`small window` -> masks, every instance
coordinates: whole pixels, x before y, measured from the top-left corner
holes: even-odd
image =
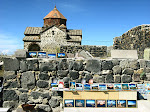
[[[54,31],[52,31],[52,35],[54,35]]]

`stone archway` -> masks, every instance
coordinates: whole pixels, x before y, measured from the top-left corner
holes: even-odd
[[[28,48],[28,51],[40,51],[40,48],[38,44],[30,44]]]

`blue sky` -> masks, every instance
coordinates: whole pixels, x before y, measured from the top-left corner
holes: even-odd
[[[82,45],[105,45],[109,46],[113,44],[113,38],[121,35],[126,32],[133,27],[143,24],[150,24],[150,13],[149,15],[150,7],[150,0],[1,0],[0,3],[0,52],[7,53],[13,53],[17,49],[23,49],[23,43],[22,38],[23,40],[25,28],[29,26],[32,27],[43,27],[43,18],[53,9],[56,3],[57,8],[67,19],[67,29],[82,29],[83,35]]]

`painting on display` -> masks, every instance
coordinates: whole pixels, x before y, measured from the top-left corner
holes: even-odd
[[[96,100],[96,106],[99,107],[106,107],[106,100]]]
[[[74,100],[72,99],[66,99],[65,101],[64,99],[64,103],[65,107],[74,107]]]
[[[59,91],[63,91],[64,89],[64,82],[63,81],[59,81],[58,88]]]
[[[99,85],[100,84],[95,83],[93,84],[91,84],[91,89],[94,91],[98,91]]]
[[[136,84],[129,84],[130,91],[131,90],[136,90]]]
[[[56,54],[47,54],[47,57],[51,59],[55,59],[56,58]]]
[[[71,91],[75,91],[75,82],[70,82],[69,87]]]
[[[90,84],[84,84],[84,90],[89,90],[87,91],[91,90],[91,88]]]
[[[116,100],[107,100],[107,107],[116,107]]]
[[[38,52],[38,58],[46,58],[46,52]]]
[[[85,107],[85,100],[75,100],[75,107]]]
[[[56,83],[51,83],[51,87],[53,91],[57,91],[58,89],[58,84]]]
[[[117,90],[121,90],[122,88],[121,89],[121,84],[114,84],[114,89]]]
[[[86,107],[95,107],[95,100],[86,100]]]
[[[129,90],[129,88],[128,84],[122,84],[122,90]]]
[[[64,53],[57,53],[57,58],[65,58],[66,56],[66,54]]]
[[[128,100],[127,103],[128,107],[136,107],[136,100]]]
[[[99,84],[99,89],[100,91],[104,91],[108,89],[107,88],[106,84]]]
[[[107,89],[110,90],[114,90],[114,85],[112,84],[107,84]]]
[[[126,100],[117,100],[117,107],[121,108],[125,108],[126,106]]]
[[[78,91],[82,91],[83,89],[83,84],[79,83],[76,83],[76,90]]]
[[[34,58],[38,57],[37,56],[37,52],[36,52],[32,51],[34,52],[29,52],[29,57]]]

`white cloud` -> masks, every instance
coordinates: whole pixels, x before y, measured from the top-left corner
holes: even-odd
[[[18,39],[16,39],[18,38],[8,33],[0,32],[0,55],[1,53],[4,54],[14,54],[14,51],[16,51],[16,49],[22,49],[23,47],[23,43]]]

